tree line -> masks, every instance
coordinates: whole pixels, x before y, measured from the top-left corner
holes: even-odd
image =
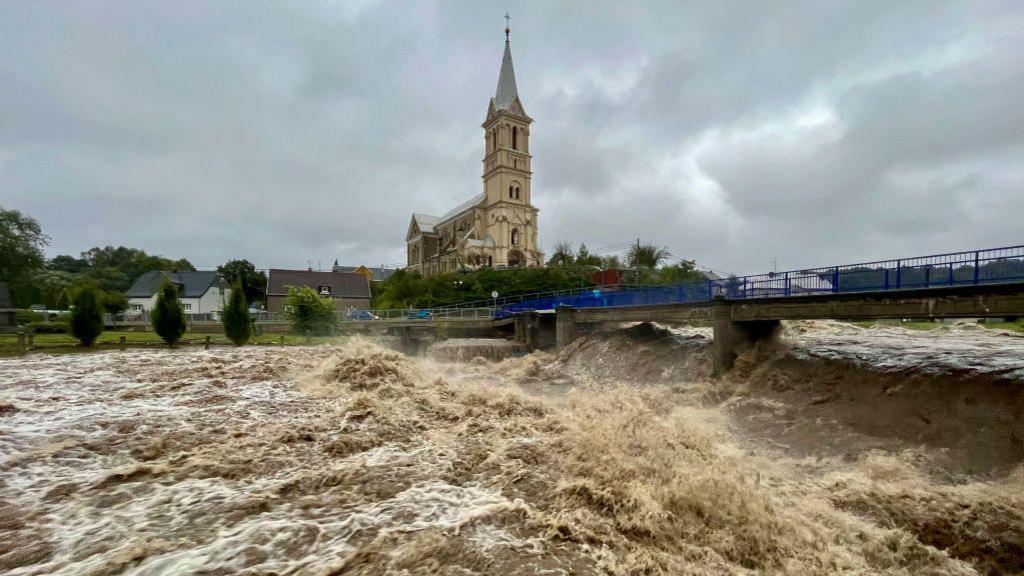
[[[115,314],[125,311],[129,305],[124,294],[138,277],[147,272],[161,270],[194,271],[195,267],[185,258],[173,259],[158,255],[151,255],[140,249],[121,246],[94,247],[81,253],[78,257],[62,254],[49,259],[45,259],[44,250],[51,240],[43,231],[37,220],[16,210],[7,210],[0,207],[0,280],[9,285],[15,308],[25,308],[33,304],[41,304],[52,310],[67,310],[79,290],[86,285],[95,288],[100,306],[107,312]],[[229,282],[241,284],[247,303],[261,303],[265,301],[267,275],[246,260],[232,260],[216,268]]]

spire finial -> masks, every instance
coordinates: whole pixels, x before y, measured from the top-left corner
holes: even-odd
[[[509,41],[510,29],[509,25],[510,17],[508,13],[507,11],[504,17],[506,20],[506,26],[505,30],[506,38],[506,42],[508,42]]]

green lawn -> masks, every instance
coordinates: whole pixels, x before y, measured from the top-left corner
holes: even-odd
[[[97,341],[97,349],[108,349],[119,342],[119,337],[124,336],[129,346],[159,345],[162,341],[155,332],[108,331],[101,334]],[[345,340],[346,336],[326,337],[312,337],[308,339],[302,336],[275,334],[264,334],[250,339],[249,344],[281,344],[284,335],[284,345],[339,343]],[[70,334],[35,334],[34,345],[42,349],[60,349],[77,347],[78,343]],[[207,334],[186,332],[182,338],[182,343],[204,342],[206,337],[210,335],[212,344],[227,345],[232,343],[222,334]],[[7,355],[17,350],[17,334],[0,334],[0,355]]]

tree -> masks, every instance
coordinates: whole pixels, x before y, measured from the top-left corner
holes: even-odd
[[[327,335],[332,333],[337,323],[337,317],[331,298],[318,295],[313,289],[305,286],[297,288],[289,286],[289,293],[285,303],[285,308],[294,332],[306,335]]]
[[[601,267],[602,260],[599,256],[590,254],[585,244],[581,243],[575,259],[575,265],[579,267]]]
[[[662,267],[658,273],[660,283],[671,284],[677,284],[702,281],[706,279],[704,275],[697,270],[695,261],[691,260],[682,260],[678,264]]]
[[[53,258],[47,263],[46,268],[51,271],[64,272],[75,274],[80,273],[86,269],[88,265],[84,259],[75,258],[69,255],[58,255]]]
[[[662,262],[672,257],[667,247],[661,247],[651,244],[638,244],[630,248],[628,255],[628,260],[630,267],[635,268],[641,267],[652,268],[656,268]]]
[[[236,280],[232,284],[228,301],[222,313],[225,334],[238,346],[244,345],[250,339],[252,325],[249,315],[244,291],[240,282]]]
[[[548,261],[548,266],[557,266],[564,267],[574,265],[574,257],[572,253],[572,248],[571,243],[564,241],[560,241],[555,244],[555,246],[551,256]]]
[[[176,287],[165,279],[164,283],[158,294],[154,307],[151,313],[151,320],[156,332],[169,346],[173,346],[181,337],[186,329],[186,321],[182,307],[179,300]]]
[[[99,284],[104,290],[122,292],[128,289],[133,281],[143,273],[155,270],[195,270],[187,259],[172,260],[158,255],[149,255],[144,251],[136,248],[106,246],[102,248],[96,247],[80,254],[88,267],[82,272]]]
[[[113,314],[119,314],[128,309],[129,303],[125,295],[118,292],[108,292],[103,295],[103,306],[106,312]]]
[[[0,207],[0,282],[8,282],[17,305],[32,295],[24,295],[26,290],[31,289],[33,274],[43,267],[44,260],[43,248],[48,245],[49,239],[43,232],[37,220],[16,210],[6,210]]]
[[[240,282],[246,301],[250,303],[257,302],[264,302],[267,284],[267,277],[265,272],[257,270],[253,264],[246,260],[232,260],[221,266],[218,266],[217,271],[231,283]]]
[[[79,289],[75,297],[71,315],[70,329],[75,338],[85,347],[92,346],[103,330],[103,319],[99,293],[96,288],[90,285],[86,285]]]

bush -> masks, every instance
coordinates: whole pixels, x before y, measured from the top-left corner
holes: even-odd
[[[27,309],[20,309],[15,311],[15,323],[18,325],[26,325],[30,323],[36,323],[43,322],[46,316],[42,313]]]
[[[305,335],[331,335],[336,326],[338,318],[333,306],[332,298],[322,297],[309,287],[289,287],[289,294],[286,300],[286,310],[294,333]]]
[[[78,291],[74,298],[70,322],[70,329],[75,338],[85,347],[91,346],[102,332],[103,328],[103,311],[100,301],[100,296],[95,287],[85,286]]]
[[[159,291],[154,307],[151,313],[151,320],[156,332],[169,346],[173,346],[181,337],[186,329],[186,321],[182,307],[179,300],[176,287],[165,279],[163,287]]]
[[[39,334],[61,334],[69,332],[70,324],[67,322],[50,322],[40,321],[38,322],[32,322],[24,324],[23,327],[27,330]]]
[[[109,292],[104,294],[103,301],[103,306],[106,312],[113,314],[118,314],[122,313],[128,309],[129,305],[127,298],[124,294],[117,292]]]
[[[241,283],[236,280],[231,286],[230,295],[222,314],[224,329],[227,336],[237,346],[243,346],[249,339],[252,332],[252,324],[249,314],[244,292]]]

